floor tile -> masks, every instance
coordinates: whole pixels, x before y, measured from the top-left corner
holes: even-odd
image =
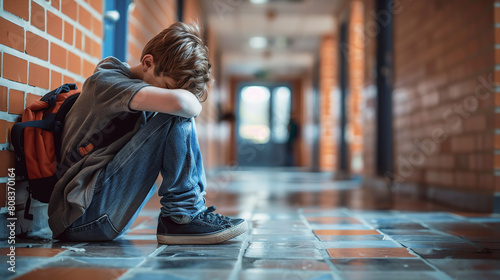
[[[362,224],[311,224],[311,228],[314,230],[370,230],[373,228]]]
[[[412,271],[404,272],[403,276],[401,272],[390,272],[384,271],[382,272],[355,271],[351,272],[345,272],[340,274],[342,278],[340,279],[351,280],[363,280],[367,279],[372,280],[425,280],[438,280],[449,279],[444,273],[440,272],[416,271]]]
[[[361,222],[357,219],[353,217],[306,217],[307,221],[312,224],[360,224]]]
[[[163,270],[158,270],[158,271],[146,269],[139,269],[124,276],[123,280],[228,280],[233,270],[200,269],[185,269]]]
[[[391,248],[402,247],[399,244],[389,240],[373,241],[367,240],[369,241],[363,240],[365,241],[344,241],[326,242],[322,242],[323,248],[327,249],[332,248]]]
[[[156,241],[150,240],[128,240],[123,239],[110,242],[97,242],[89,243],[82,247],[86,251],[82,252],[78,252],[70,251],[65,253],[65,256],[82,257],[106,257],[129,258],[145,257],[155,251],[159,246]]]
[[[314,271],[296,271],[284,270],[280,271],[274,270],[248,270],[242,271],[239,275],[239,280],[256,280],[254,279],[263,280],[287,280],[291,279],[310,280],[332,280],[337,279],[330,273]]]
[[[303,260],[297,259],[298,260],[284,259],[280,259],[250,258],[244,257],[242,261],[242,270],[251,269],[271,269],[294,270],[312,270],[329,271],[330,269],[329,265],[323,260],[319,260],[307,259]]]
[[[367,240],[365,241],[374,240],[384,240],[385,236],[383,235],[317,235],[318,239],[322,241],[362,241]]]
[[[449,274],[453,274],[453,272],[458,271],[493,271],[500,272],[500,259],[485,260],[481,259],[451,259],[445,258],[447,259],[427,259],[433,265]]]
[[[31,271],[14,279],[19,280],[30,280],[34,279],[41,280],[89,280],[107,279],[111,280],[113,279],[117,279],[123,275],[127,270],[125,269],[109,269],[99,268],[59,267],[55,267],[51,268],[42,268]]]
[[[330,259],[329,261],[334,265],[337,270],[342,271],[434,271],[434,269],[427,264],[421,260],[417,259],[384,258],[367,258],[363,259]]]
[[[417,254],[426,259],[480,259],[491,260],[500,259],[500,251],[493,250],[488,252],[483,252],[479,249],[453,249],[431,248],[412,248]]]
[[[52,257],[66,251],[66,249],[58,248],[22,248],[16,247],[15,252],[16,256],[21,257],[21,256],[30,257]],[[9,248],[0,248],[0,255],[3,256],[9,254],[10,250]]]
[[[327,250],[328,254],[333,258],[416,258],[416,256],[411,254],[406,248],[332,248]]]
[[[127,234],[112,242],[55,242],[18,238],[16,265],[22,279],[29,279],[41,272],[41,279],[122,279],[224,280],[249,279],[323,280],[362,279],[404,280],[499,279],[500,261],[500,215],[483,215],[457,214],[448,208],[431,203],[395,196],[392,209],[381,210],[379,202],[373,201],[357,181],[331,182],[331,174],[285,171],[245,171],[238,167],[227,173],[225,187],[214,193],[207,187],[209,202],[218,206],[217,212],[245,217],[249,223],[250,231],[224,243],[213,245],[163,245],[157,243],[156,234],[159,200],[157,196],[149,201]],[[7,270],[6,243],[0,242],[0,279],[10,280]],[[63,246],[83,248],[84,252],[67,251]]]
[[[322,259],[322,256],[319,250],[314,248],[300,249],[296,249],[288,248],[279,250],[277,249],[260,249],[262,248],[254,249],[250,249],[250,248],[245,251],[244,257],[251,258],[259,258],[282,259]]]
[[[314,230],[314,234],[319,235],[380,235],[380,232],[379,232],[375,230]]]
[[[204,259],[208,258],[229,259],[237,259],[240,253],[240,249],[230,249],[214,247],[205,247],[187,246],[183,248],[172,248],[168,246],[160,252],[156,257],[171,258],[199,258]]]
[[[159,270],[186,269],[208,269],[225,270],[229,270],[233,269],[236,264],[236,259],[231,260],[219,259],[192,258],[178,258],[180,259],[170,258],[157,257],[150,259],[145,263],[141,265],[141,268],[150,268],[154,270]]]

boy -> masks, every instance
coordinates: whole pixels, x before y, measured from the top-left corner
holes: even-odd
[[[210,65],[208,59],[208,49],[202,40],[197,26],[175,23],[148,42],[141,55],[141,64],[129,68],[113,57],[106,58],[98,64],[93,75],[86,80],[79,97],[66,117],[63,133],[61,153],[64,165],[69,166],[56,185],[49,204],[49,224],[55,239],[74,241],[95,241],[112,240],[127,230],[151,193],[158,174],[162,174],[163,180],[158,192],[161,198],[161,212],[158,220],[157,239],[160,244],[212,244],[222,242],[244,233],[247,229],[247,223],[242,219],[233,219],[214,213],[215,207],[205,207],[205,191],[206,179],[197,139],[193,117],[200,114],[202,107],[200,103],[205,95],[210,77]]]

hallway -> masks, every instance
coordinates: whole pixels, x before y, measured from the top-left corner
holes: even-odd
[[[159,198],[153,197],[139,215],[127,235],[113,242],[95,243],[67,243],[17,239],[16,259],[17,279],[212,279],[379,279],[498,279],[500,275],[500,216],[496,214],[461,213],[427,202],[420,201],[397,195],[392,199],[387,195],[376,198],[360,187],[360,181],[331,181],[331,173],[314,173],[293,169],[240,169],[235,167],[210,176],[207,197],[207,206],[215,204],[221,214],[241,217],[250,221],[250,230],[240,237],[218,245],[192,246],[169,246],[156,244],[156,232]],[[12,276],[7,270],[7,248],[2,248],[0,278],[5,279]]]

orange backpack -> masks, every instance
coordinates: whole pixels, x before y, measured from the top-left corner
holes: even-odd
[[[20,180],[27,180],[28,184],[28,191],[32,198],[44,203],[48,203],[54,187],[61,175],[57,173],[58,166],[61,161],[60,151],[61,147],[61,135],[64,124],[64,120],[66,115],[73,105],[79,95],[80,91],[75,84],[65,84],[60,87],[44,95],[41,99],[30,104],[25,110],[22,117],[22,122],[16,124],[12,127],[11,134],[11,140],[14,147],[17,174],[21,176]],[[31,201],[29,196],[25,208],[24,218],[32,220],[34,218],[29,212]]]

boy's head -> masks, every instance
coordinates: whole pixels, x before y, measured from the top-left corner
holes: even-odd
[[[211,66],[208,59],[208,48],[201,38],[200,31],[197,25],[190,25],[183,23],[177,22],[162,31],[147,43],[143,50],[141,57],[141,62],[143,63],[148,54],[152,55],[154,64],[154,76],[167,76],[172,82],[170,86],[174,88],[184,89],[192,92],[200,101],[204,101],[210,79]]]

